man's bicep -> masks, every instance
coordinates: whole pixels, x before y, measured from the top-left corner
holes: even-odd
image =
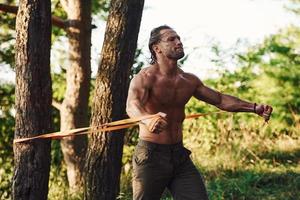
[[[200,83],[194,94],[194,97],[205,102],[216,106],[220,104],[222,99],[221,98],[221,93],[210,88],[205,86],[203,83]]]
[[[131,101],[137,101],[141,103],[145,100],[147,94],[147,90],[145,85],[141,77],[135,77],[131,82],[129,88],[128,94],[128,98],[127,102],[129,103]]]
[[[147,99],[148,94],[146,86],[143,83],[143,82],[138,79],[133,79],[131,83],[129,88],[127,101],[126,110],[127,114],[131,117],[142,116],[140,115],[145,115],[146,113],[144,106],[145,103]]]

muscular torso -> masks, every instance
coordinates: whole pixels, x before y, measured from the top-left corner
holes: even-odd
[[[197,86],[197,82],[192,75],[183,72],[182,70],[178,69],[176,74],[172,76],[168,76],[162,75],[154,69],[149,68],[139,74],[146,80],[146,89],[147,94],[144,105],[146,112],[150,114],[154,114],[158,112],[162,112],[167,114],[166,120],[167,119],[168,126],[161,132],[159,134],[151,133],[145,125],[141,124],[140,127],[140,133],[139,137],[144,140],[162,144],[171,144],[179,142],[182,140],[182,123],[185,117],[184,107],[193,94]]]

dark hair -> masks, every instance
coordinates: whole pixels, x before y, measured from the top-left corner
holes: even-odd
[[[167,25],[163,25],[158,27],[157,27],[153,29],[152,30],[151,32],[149,41],[148,45],[151,55],[150,65],[151,64],[157,63],[156,62],[157,60],[156,55],[153,49],[152,50],[152,46],[156,44],[160,41],[161,37],[160,31],[166,29],[173,29]]]

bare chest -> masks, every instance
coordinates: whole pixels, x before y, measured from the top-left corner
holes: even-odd
[[[178,78],[174,80],[170,79],[164,79],[160,80],[155,83],[153,83],[153,87],[151,88],[150,95],[150,99],[154,102],[161,105],[162,106],[172,107],[173,106],[184,106],[189,100],[192,96],[194,92],[195,88],[192,83],[187,80],[181,79],[182,78]]]

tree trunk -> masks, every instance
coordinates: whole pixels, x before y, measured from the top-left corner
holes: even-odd
[[[51,27],[51,5],[50,0],[20,0],[16,24],[16,104],[16,117],[15,138],[19,138],[37,135],[43,133],[51,132],[51,102],[52,98],[51,89],[50,64],[50,49]],[[12,190],[13,199],[35,200],[47,199],[50,164],[50,140],[34,140],[27,142],[14,144],[14,172]]]
[[[92,110],[92,126],[96,126],[108,122],[121,119],[125,117],[125,108],[129,79],[129,72],[134,60],[134,56],[137,45],[137,40],[144,3],[144,0],[112,0],[105,35],[104,43],[101,54],[101,62],[99,66],[96,81],[95,93]],[[86,169],[85,194],[85,199],[106,199],[111,200],[117,197],[119,190],[120,177],[123,146],[124,130],[107,133],[94,133],[89,140],[90,143],[88,148]]]
[[[67,86],[64,100],[62,104],[60,112],[61,120],[61,131],[88,126],[88,106],[91,70],[90,63],[91,30],[91,0],[69,0],[67,1],[62,1],[63,4],[68,16],[68,21],[73,25],[68,29],[69,47],[69,65],[67,68]],[[79,136],[77,137],[69,137],[65,138],[61,141],[61,145],[67,169],[67,174],[70,188],[72,192],[80,191],[83,187],[83,170],[87,145],[87,136]]]

